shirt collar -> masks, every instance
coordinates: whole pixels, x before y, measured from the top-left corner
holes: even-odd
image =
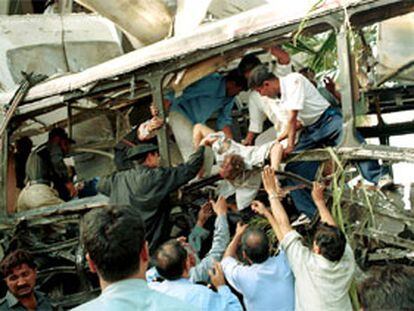
[[[114,290],[119,288],[126,287],[134,286],[135,287],[148,287],[146,281],[142,279],[134,278],[129,278],[131,279],[127,279],[115,282],[109,285],[102,291],[103,293],[106,292]]]
[[[18,299],[9,291],[7,291],[6,296],[6,298],[8,305],[9,308],[12,308],[16,306],[20,303]],[[36,302],[37,306],[39,306],[43,303],[44,297],[44,296],[42,293],[35,291]]]

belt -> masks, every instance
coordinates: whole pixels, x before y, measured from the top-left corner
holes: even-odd
[[[52,183],[51,181],[43,180],[32,180],[27,182],[27,185],[31,186],[32,185],[41,184],[46,185],[52,187]]]

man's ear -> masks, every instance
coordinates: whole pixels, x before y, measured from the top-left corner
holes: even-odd
[[[149,254],[148,243],[149,242],[145,241],[143,246],[141,250],[139,255],[140,257],[140,261],[144,263],[148,262],[150,257]]]
[[[312,248],[314,253],[319,254],[321,254],[321,250],[319,246],[317,245],[315,241],[314,240]]]
[[[250,265],[253,264],[253,263],[250,258],[249,258],[244,250],[242,252],[243,259],[244,258]]]
[[[86,259],[88,263],[89,267],[91,271],[91,272],[96,273],[97,273],[96,265],[95,264],[91,258],[90,257],[89,253],[86,253]]]

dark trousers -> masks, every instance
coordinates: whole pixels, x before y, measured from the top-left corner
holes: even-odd
[[[312,149],[338,145],[341,141],[343,136],[343,132],[342,128],[343,120],[340,110],[336,108],[331,107],[327,109],[315,123],[303,129],[300,135],[299,140],[295,147],[294,152],[302,151]],[[309,217],[313,217],[316,208],[311,197],[311,193],[309,189],[300,189],[290,192],[297,210],[303,213]],[[299,161],[287,163],[285,170],[299,175],[309,180],[314,181],[320,162],[318,161]],[[373,183],[377,183],[379,179],[385,172],[380,165],[378,161],[374,160],[355,161],[364,178]],[[292,186],[299,184],[300,182],[288,179],[286,182],[287,185]],[[357,139],[364,144],[364,139],[361,134],[357,133]]]

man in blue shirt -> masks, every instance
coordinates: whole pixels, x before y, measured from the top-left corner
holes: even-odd
[[[222,261],[222,265],[225,276],[230,285],[243,295],[244,303],[247,310],[295,310],[295,295],[294,278],[293,273],[290,268],[285,253],[281,250],[277,256],[270,256],[270,246],[269,241],[265,233],[258,229],[247,229],[247,224],[242,225],[238,222],[236,232],[225,253]],[[241,243],[242,255],[249,265],[244,265],[236,259],[237,249]],[[260,202],[254,201],[253,206],[257,209],[266,210],[262,205],[258,206]],[[270,215],[270,211],[266,212]]]
[[[219,263],[215,263],[214,272],[210,271],[210,280],[217,289],[217,293],[202,285],[192,283],[189,278],[190,274],[191,262],[191,258],[182,244],[176,240],[172,240],[163,244],[157,251],[155,255],[155,263],[157,270],[161,277],[165,279],[163,282],[153,282],[149,284],[151,288],[168,295],[179,299],[191,305],[193,308],[205,311],[214,310],[242,310],[241,304],[236,297],[225,284],[223,272]]]
[[[188,305],[164,294],[149,289],[145,280],[145,272],[148,267],[149,259],[148,244],[145,240],[145,229],[143,221],[138,210],[127,206],[113,206],[98,208],[88,213],[84,218],[81,225],[81,235],[87,253],[86,257],[91,271],[97,273],[102,291],[99,297],[74,309],[78,311],[93,311],[98,310],[102,311],[171,310],[191,310]]]
[[[199,123],[204,124],[212,117],[214,113],[217,113],[217,121],[216,125],[217,129],[223,131],[228,137],[232,137],[231,127],[232,123],[232,110],[234,103],[234,97],[247,87],[247,80],[236,70],[232,70],[225,76],[215,73],[209,75],[188,86],[181,95],[175,98],[167,95],[167,99],[171,102],[171,106],[169,116],[169,123],[174,135],[184,161],[186,161],[193,151],[192,136],[193,125]]]

